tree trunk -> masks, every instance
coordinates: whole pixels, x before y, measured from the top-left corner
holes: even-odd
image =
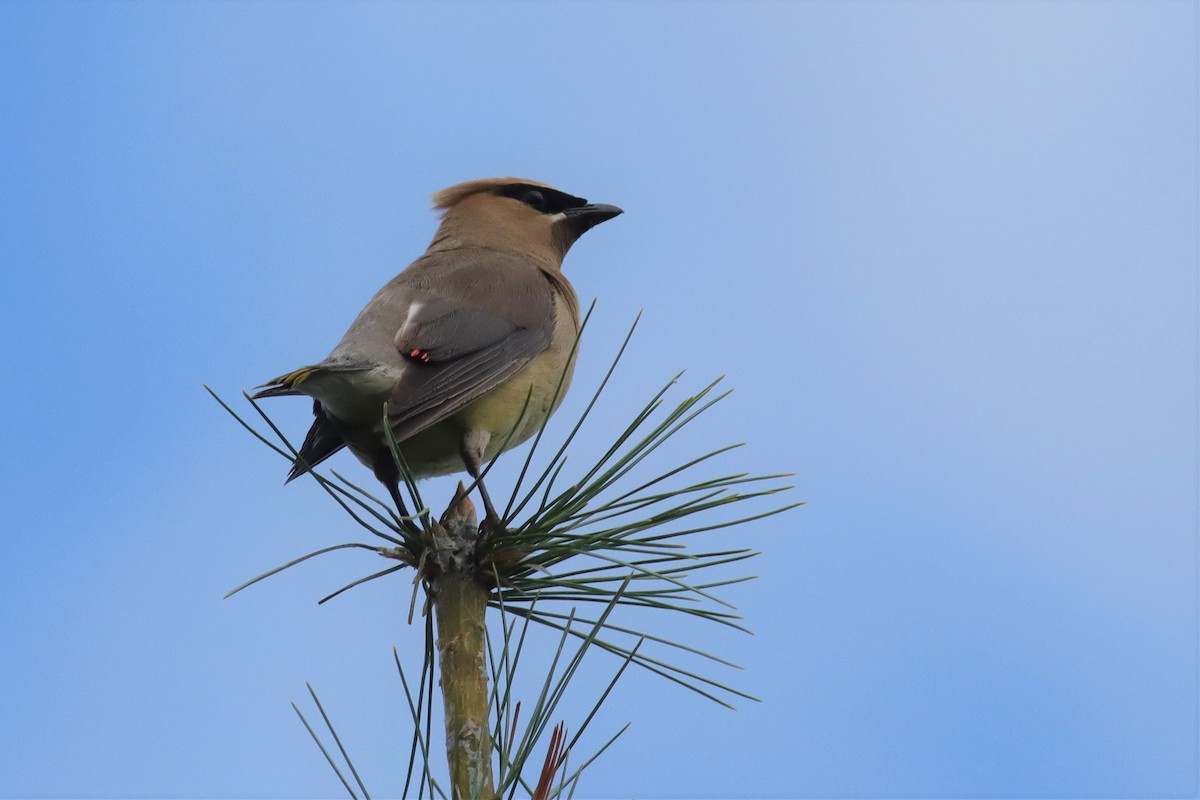
[[[479,533],[472,504],[464,498],[447,512],[438,531],[438,559],[441,572],[431,579],[430,592],[435,612],[438,637],[437,645],[444,709],[447,753],[450,775],[452,800],[491,800],[494,793],[491,762],[492,745],[489,715],[485,620],[488,590],[478,579],[473,556]]]

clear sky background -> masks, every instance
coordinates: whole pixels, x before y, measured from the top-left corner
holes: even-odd
[[[506,174],[536,178],[627,212],[581,239],[565,266],[583,298],[600,298],[571,396],[550,430],[562,436],[639,308],[646,314],[601,415],[580,443],[581,460],[599,448],[657,386],[682,368],[686,392],[723,373],[735,393],[675,445],[674,459],[745,440],[713,473],[794,471],[799,510],[713,539],[759,549],[758,581],[729,590],[756,636],[659,620],[666,633],[731,657],[747,669],[714,674],[763,699],[730,712],[648,674],[629,674],[594,727],[593,746],[628,720],[634,724],[581,785],[583,797],[1191,797],[1197,794],[1197,6],[1188,2],[907,2],[502,4],[5,3],[0,8],[0,332],[4,339],[0,596],[0,796],[329,797],[342,792],[288,706],[315,684],[375,796],[397,795],[408,738],[390,647],[417,660],[420,634],[403,623],[411,585],[399,574],[317,608],[316,599],[379,565],[358,552],[309,563],[227,601],[228,588],[320,545],[361,538],[312,482],[282,486],[286,464],[244,435],[200,388],[206,382],[227,397],[326,354],[373,291],[424,249],[435,226],[428,195],[462,179]],[[307,403],[283,399],[270,408],[296,438],[307,428]],[[617,664],[602,654],[577,689],[581,708]],[[425,491],[444,500],[452,484],[437,480]],[[350,457],[335,465],[367,480]]]

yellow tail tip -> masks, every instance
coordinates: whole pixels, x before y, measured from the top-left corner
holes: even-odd
[[[304,367],[275,378],[257,388],[261,388],[275,386],[294,388],[306,380],[314,374],[316,370],[312,367]]]

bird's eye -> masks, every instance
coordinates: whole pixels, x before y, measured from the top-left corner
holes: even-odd
[[[520,200],[527,205],[535,209],[540,210],[544,208],[546,200],[542,192],[538,190],[534,189],[526,192],[521,195]]]

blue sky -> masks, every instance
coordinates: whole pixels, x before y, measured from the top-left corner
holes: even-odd
[[[227,589],[288,558],[356,535],[313,484],[281,485],[286,466],[243,434],[200,389],[205,382],[227,396],[324,355],[374,290],[424,249],[435,226],[428,195],[462,179],[507,174],[531,177],[627,211],[580,241],[565,266],[582,297],[599,299],[572,393],[551,430],[565,431],[637,310],[645,314],[598,425],[578,445],[585,455],[678,369],[688,391],[723,373],[734,394],[676,444],[680,455],[743,440],[727,468],[793,473],[802,509],[728,533],[725,542],[758,548],[757,581],[728,591],[757,634],[753,638],[667,621],[667,632],[734,658],[747,670],[718,676],[763,699],[730,713],[644,673],[628,676],[595,726],[598,740],[631,719],[633,727],[595,766],[580,790],[585,797],[1181,797],[1197,796],[1197,5],[1188,2],[670,3],[541,4],[7,3],[0,6],[0,332],[5,340],[4,554],[0,562],[0,796],[325,797],[341,793],[287,704],[315,684],[376,796],[398,794],[406,729],[390,648],[418,656],[419,632],[406,627],[408,580],[379,581],[318,608],[315,600],[376,565],[352,554],[308,564],[228,601]],[[279,400],[270,408],[296,437],[306,428],[306,404]],[[581,705],[615,665],[601,656],[579,689]]]

